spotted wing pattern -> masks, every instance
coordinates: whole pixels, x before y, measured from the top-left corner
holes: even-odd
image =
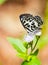
[[[20,20],[23,26],[27,31],[29,33],[35,31],[35,30],[40,29],[40,27],[43,23],[43,22],[41,18],[42,17],[37,16],[33,17],[33,15],[29,14],[24,14],[20,15]]]

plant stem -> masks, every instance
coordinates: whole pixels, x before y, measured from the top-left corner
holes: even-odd
[[[31,43],[31,53],[32,51],[33,40]]]
[[[40,37],[39,35],[37,38],[37,40],[32,50],[32,52],[35,48],[37,44]]]
[[[32,48],[33,42],[32,40],[29,44],[29,45],[31,49],[30,55],[32,52]]]
[[[28,45],[27,43],[26,52],[26,56],[28,53]]]

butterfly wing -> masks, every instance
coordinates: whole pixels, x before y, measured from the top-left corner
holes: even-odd
[[[28,33],[33,32],[36,26],[33,24],[35,24],[34,21],[35,21],[34,17],[30,14],[24,14],[20,15],[20,20],[23,26],[27,31]]]
[[[38,27],[40,27],[43,23],[43,22],[40,16],[36,16],[34,17],[37,23],[38,23]]]
[[[30,14],[24,14],[20,15],[20,20],[23,26],[29,34],[34,32],[36,30],[40,29],[40,27],[43,23],[42,19],[40,18],[42,17],[36,16],[34,17]]]

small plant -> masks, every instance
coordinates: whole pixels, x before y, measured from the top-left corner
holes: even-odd
[[[23,59],[24,59],[24,63],[23,61],[21,65],[40,65],[41,64],[38,58],[37,59],[37,55],[39,51],[38,47],[36,50],[36,46],[41,35],[41,31],[39,29],[37,33],[36,31],[34,35],[35,35],[33,38],[28,35],[25,36],[23,41],[19,39],[11,38],[12,37],[7,38],[9,41],[17,51],[18,52],[17,56]],[[30,50],[29,51],[29,49],[30,49]]]
[[[16,55],[21,58],[24,59],[24,62],[23,61],[21,65],[40,65],[40,62],[39,59],[37,58],[37,55],[39,51],[39,49],[36,49],[36,46],[39,39],[40,37],[40,36],[36,36],[36,39],[28,43],[26,41],[22,41],[18,39],[12,38],[11,37],[7,38],[9,41],[13,46],[17,50],[18,54]],[[34,44],[34,42],[36,43]],[[28,51],[30,49],[30,51]],[[36,42],[35,41],[36,41]],[[34,45],[34,46],[33,46]]]

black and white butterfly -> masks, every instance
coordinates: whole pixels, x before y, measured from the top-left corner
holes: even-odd
[[[29,14],[21,14],[20,16],[20,20],[23,26],[26,30],[28,34],[30,37],[37,34],[39,30],[40,31],[41,30],[41,26],[43,23],[43,22],[40,16],[36,16],[34,17],[33,15]]]

